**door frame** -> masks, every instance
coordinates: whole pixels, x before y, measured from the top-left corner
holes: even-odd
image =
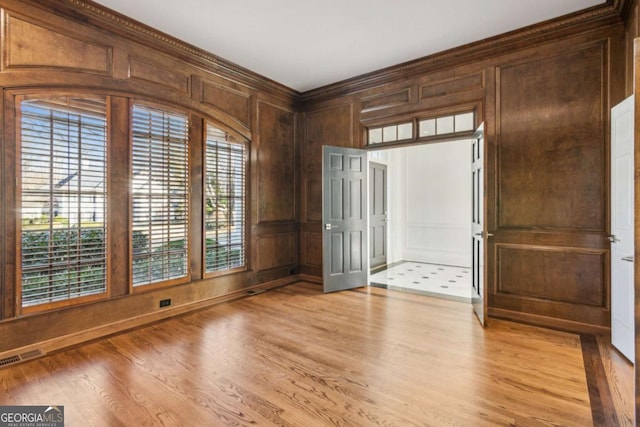
[[[489,238],[494,236],[488,230],[490,225],[489,218],[489,198],[491,191],[491,183],[495,178],[489,174],[495,172],[495,168],[490,168],[489,157],[489,145],[487,139],[487,130],[485,121],[480,123],[476,130],[467,134],[457,135],[453,135],[449,138],[445,137],[429,142],[413,142],[409,144],[377,145],[370,145],[363,148],[365,152],[374,151],[388,150],[410,146],[423,145],[434,143],[444,143],[463,140],[469,140],[483,138],[482,148],[483,190],[482,208],[483,228],[482,249],[483,253],[482,266],[482,280],[483,284],[482,289],[483,294],[480,303],[482,306],[481,314],[477,316],[479,321],[483,327],[487,325],[488,311],[488,296],[489,262],[492,258],[489,252]],[[367,210],[367,219],[371,213]],[[367,267],[370,275],[370,266]],[[369,160],[369,162],[375,162],[375,160]],[[367,232],[371,228],[367,227]]]

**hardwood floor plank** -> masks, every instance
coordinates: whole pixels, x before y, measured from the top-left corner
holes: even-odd
[[[594,368],[585,364],[579,335],[492,319],[489,329],[481,328],[467,304],[373,288],[324,295],[315,284],[299,283],[168,320],[19,365],[0,370],[0,404],[63,404],[69,425],[111,426],[148,425],[181,426],[203,425],[352,426],[589,426],[594,425],[585,370]]]

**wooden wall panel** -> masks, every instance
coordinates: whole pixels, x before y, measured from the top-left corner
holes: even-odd
[[[412,102],[414,99],[412,87],[408,87],[400,90],[389,93],[378,94],[366,97],[362,99],[361,106],[363,112],[384,108],[388,108]]]
[[[461,93],[478,89],[482,89],[484,86],[484,80],[482,72],[445,81],[428,84],[421,87],[420,94],[420,99],[432,98]]]
[[[112,48],[93,42],[80,39],[72,35],[59,32],[11,15],[7,13],[5,20],[3,39],[3,69],[55,68],[109,74],[112,68]]]
[[[131,57],[129,60],[129,77],[132,79],[150,82],[161,86],[166,89],[177,91],[189,96],[191,86],[190,81],[191,77],[188,73],[180,71],[169,64],[163,65],[154,63],[147,59]]]
[[[246,90],[240,90],[233,87],[227,87],[223,84],[208,80],[201,81],[201,102],[214,106],[220,109],[231,116],[237,119],[247,127],[250,125],[250,96]]]
[[[626,27],[625,42],[625,96],[629,96],[635,92],[633,92],[634,84],[634,40],[640,36],[640,14],[638,2],[634,0],[634,3],[630,9],[629,15]]]
[[[285,234],[264,235],[258,236],[258,252],[257,269],[260,271],[286,266],[294,266],[297,261],[297,233],[287,233]]]
[[[258,159],[258,222],[279,221],[296,221],[296,175],[295,114],[288,110],[263,102],[258,103],[258,132],[259,136]]]
[[[321,268],[323,256],[322,249],[322,232],[302,232],[302,237],[303,245],[301,254],[305,265],[311,267]]]
[[[322,145],[353,147],[353,131],[352,127],[353,119],[353,108],[351,104],[345,104],[307,113],[306,131],[307,137],[305,149],[304,169],[305,173],[305,200],[303,218],[309,221],[322,221]]]
[[[606,251],[578,250],[573,248],[497,245],[497,261],[498,269],[497,292],[501,294],[529,298],[533,298],[606,308],[608,304],[607,280],[605,276],[608,272],[607,266]]]
[[[604,44],[598,44],[534,61],[499,68],[499,138],[498,142],[499,176],[499,227],[564,229],[605,231],[607,206],[605,173],[607,166],[604,108],[607,104],[607,96],[603,84],[607,77],[604,59],[607,55]]]

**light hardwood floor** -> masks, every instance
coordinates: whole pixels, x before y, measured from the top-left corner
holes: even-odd
[[[319,285],[298,283],[159,323],[0,370],[0,404],[64,405],[67,426],[130,426],[153,425],[213,426],[223,425],[340,426],[401,425],[452,426],[514,425],[521,426],[591,426],[614,421],[625,426],[625,398],[598,401],[598,386],[592,386],[605,370],[609,376],[628,375],[614,354],[601,349],[604,362],[592,369],[584,364],[581,336],[493,319],[485,331],[478,324],[468,304],[373,288],[322,295]],[[609,410],[615,413],[600,420],[596,413]],[[593,414],[589,393],[599,407]]]

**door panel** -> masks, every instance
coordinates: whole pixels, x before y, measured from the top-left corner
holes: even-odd
[[[475,314],[482,325],[485,326],[487,318],[487,294],[485,284],[485,261],[486,243],[485,239],[488,235],[484,228],[485,209],[484,196],[485,181],[484,172],[484,138],[483,125],[481,125],[476,134],[472,147],[472,253],[472,303]]]
[[[611,114],[611,242],[611,324],[612,344],[619,350],[631,361],[635,361],[634,308],[634,265],[633,261],[634,247],[634,99],[633,95],[613,108]]]
[[[370,191],[369,198],[369,204],[370,208],[369,212],[370,234],[370,269],[373,271],[383,268],[387,263],[387,165],[371,162],[369,164],[369,187]]]
[[[365,208],[367,201],[366,187],[367,183],[366,153],[362,150],[328,146],[323,146],[323,222],[324,226],[323,237],[323,284],[324,292],[332,292],[366,285],[367,277],[366,265],[367,243]]]

